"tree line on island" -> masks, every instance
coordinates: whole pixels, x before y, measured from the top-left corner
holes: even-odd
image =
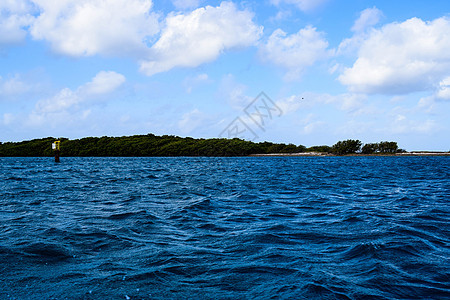
[[[307,147],[300,145],[266,142],[257,143],[236,138],[232,139],[219,138],[205,139],[196,139],[189,137],[183,137],[165,135],[160,137],[153,134],[140,135],[117,137],[89,137],[71,140],[61,137],[61,156],[87,157],[92,156],[119,157],[142,156],[246,156],[256,154],[276,154],[318,152],[337,155],[360,154],[392,154],[405,151],[399,149],[396,142],[385,142],[365,144],[358,140],[350,140],[340,141],[332,146],[319,146]],[[35,139],[29,141],[0,143],[0,157],[25,157],[50,156],[54,155],[51,145],[56,139],[52,137]]]

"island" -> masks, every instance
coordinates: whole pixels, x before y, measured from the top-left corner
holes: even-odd
[[[254,142],[236,138],[231,139],[221,138],[214,138],[206,139],[202,138],[182,137],[170,135],[159,136],[151,134],[116,137],[87,137],[79,139],[58,138],[50,137],[18,142],[0,142],[0,157],[30,157],[53,156],[52,143],[56,140],[60,141],[61,156],[72,157],[106,157],[187,156],[215,156],[219,157],[234,156],[332,156],[355,155],[450,155],[450,152],[408,152],[398,147],[397,142],[390,142],[386,141],[364,144],[360,141],[350,139],[338,142],[331,146],[324,145],[308,147],[300,145],[266,142]]]

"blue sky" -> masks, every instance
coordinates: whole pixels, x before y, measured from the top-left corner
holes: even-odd
[[[331,145],[340,140],[359,139],[364,143],[377,142],[385,140],[397,141],[400,147],[409,150],[450,150],[450,1],[280,0],[242,1],[164,0],[1,0],[0,5],[0,141],[17,141],[50,136],[76,138],[91,136],[118,136],[150,133],[210,138],[215,137],[233,137],[233,131],[244,139],[311,145]]]

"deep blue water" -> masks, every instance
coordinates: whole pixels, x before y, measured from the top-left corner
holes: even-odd
[[[56,165],[51,158],[0,158],[0,299],[315,299],[450,299],[450,157],[319,157],[221,158],[64,158]]]

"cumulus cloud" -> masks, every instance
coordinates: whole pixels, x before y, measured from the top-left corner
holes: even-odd
[[[287,33],[280,29],[275,30],[269,38],[267,42],[261,46],[260,51],[261,57],[265,60],[283,68],[287,70],[287,79],[295,79],[308,67],[312,65],[317,61],[326,58],[330,55],[330,51],[327,50],[328,44],[323,33],[319,32],[313,26],[307,26],[296,33],[288,35]]]
[[[80,127],[80,123],[84,124],[84,129],[88,126],[94,126],[88,130],[95,130],[97,126],[107,126],[97,119],[94,124],[84,123],[90,117],[94,108],[92,104],[105,99],[107,95],[110,98],[124,82],[126,78],[122,75],[111,71],[102,71],[95,75],[91,81],[84,84],[75,89],[63,88],[51,97],[43,99],[37,102],[34,108],[23,121],[24,126],[33,128],[40,127],[44,132],[50,129],[52,133],[60,131],[67,135],[67,130],[73,130],[77,131]],[[116,124],[118,119],[115,119]]]
[[[359,17],[354,23],[351,29],[354,33],[353,37],[344,39],[340,44],[337,50],[337,55],[350,54],[356,54],[364,40],[368,38],[369,32],[380,20],[383,14],[380,10],[375,7],[366,9],[361,12]]]
[[[111,71],[100,71],[92,80],[92,81],[84,85],[81,89],[85,93],[89,95],[97,95],[106,94],[111,92],[115,90],[125,82],[125,77],[121,74]]]
[[[132,57],[139,61],[142,72],[149,75],[167,71],[177,67],[195,67],[214,60],[226,50],[251,46],[258,41],[262,33],[262,27],[257,25],[252,21],[253,13],[247,10],[239,10],[234,3],[225,1],[216,7],[208,6],[184,13],[169,13],[162,24],[166,24],[161,32],[160,27],[160,15],[152,10],[153,4],[152,0],[5,0],[0,3],[0,46],[23,41],[28,34],[35,40],[47,42],[54,53],[75,57],[100,55]],[[174,6],[180,10],[192,9],[200,5],[201,0],[173,0]]]
[[[439,88],[436,95],[438,97],[436,98],[450,100],[450,77],[446,77],[446,78],[442,80],[439,84]]]
[[[37,112],[42,113],[50,113],[62,111],[67,109],[81,102],[81,97],[75,92],[68,88],[65,88],[60,91],[54,96],[49,99],[44,100],[40,101],[36,104],[36,108]]]
[[[31,27],[31,34],[34,39],[49,41],[54,52],[75,57],[100,54],[113,55],[133,54],[145,52],[147,48],[146,41],[148,37],[157,33],[159,29],[157,16],[151,13],[152,0],[64,0],[59,1],[47,0],[33,0],[41,12]]]
[[[313,10],[326,2],[328,0],[271,0],[272,4],[279,6],[282,3],[291,4],[296,6],[301,10],[305,12],[308,12]]]
[[[0,46],[14,44],[22,42],[25,38],[27,34],[26,27],[30,25],[34,19],[31,13],[33,9],[32,5],[26,0],[2,0],[0,3]]]
[[[380,29],[373,29],[362,41],[358,53],[358,57],[352,67],[344,69],[338,80],[348,87],[350,91],[365,93],[396,94],[404,94],[417,91],[434,90],[446,78],[450,76],[450,34],[450,18],[444,17],[429,22],[425,22],[417,18],[413,18],[401,23],[392,23],[384,26]]]
[[[234,48],[246,47],[254,44],[259,38],[263,29],[252,22],[253,14],[247,10],[242,11],[238,10],[233,2],[222,2],[219,7],[205,6],[207,7],[197,9],[188,14],[172,14],[167,17],[166,21],[166,25],[162,32],[160,39],[151,47],[151,54],[148,60],[141,61],[141,71],[148,75],[151,75],[169,70],[176,67],[195,67],[201,64],[215,60],[220,54],[226,50]]]
[[[355,32],[361,32],[365,30],[367,28],[376,25],[379,21],[383,15],[381,11],[375,7],[371,8],[369,8],[364,10],[361,12],[359,17],[355,22],[351,30]]]
[[[60,91],[53,97],[39,101],[36,105],[35,112],[37,114],[43,114],[64,112],[70,109],[78,106],[82,103],[93,98],[111,93],[121,86],[125,81],[125,77],[118,73],[111,71],[101,71],[89,82],[79,87],[75,90],[65,88]]]

